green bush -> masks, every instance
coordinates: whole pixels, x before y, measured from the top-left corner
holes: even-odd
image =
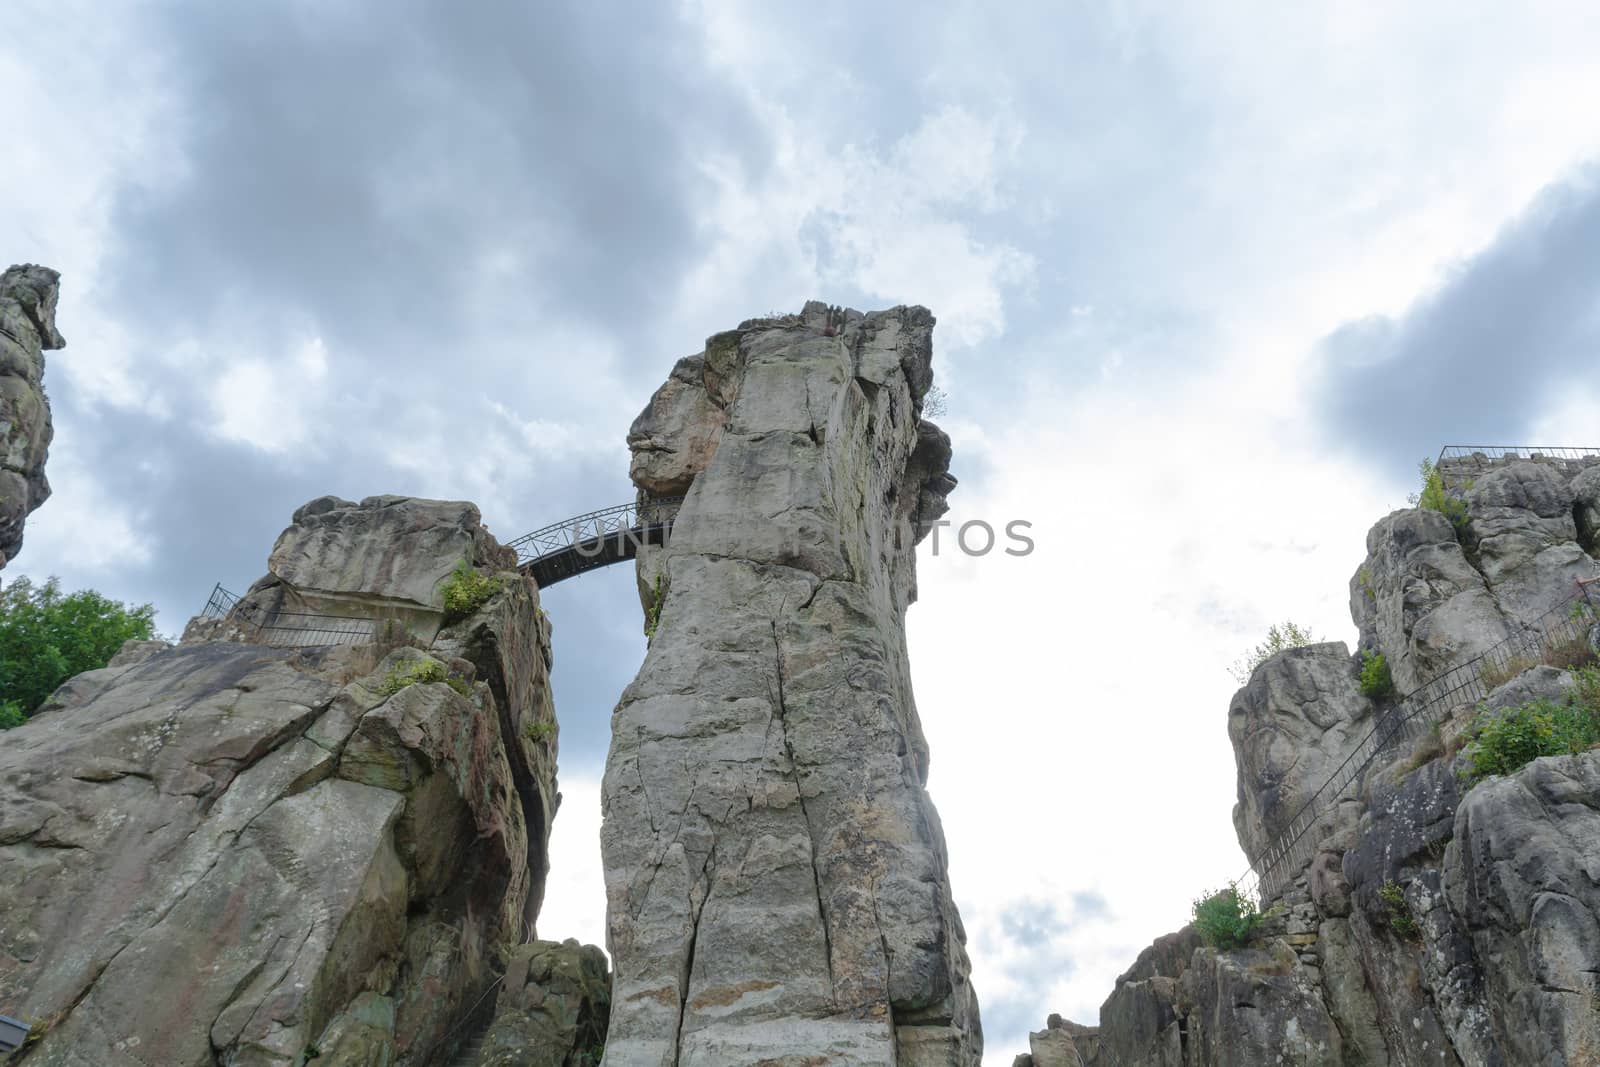
[[[463,696],[471,695],[471,686],[464,680],[450,674],[444,663],[430,657],[424,657],[401,664],[388,673],[378,688],[382,696],[389,697],[410,685],[443,682]]]
[[[1203,896],[1193,902],[1193,923],[1203,942],[1212,947],[1225,950],[1244,947],[1252,940],[1266,916],[1258,910],[1255,901],[1240,893],[1235,883]]]
[[[1465,750],[1470,763],[1465,773],[1469,784],[1490,776],[1511,774],[1534,759],[1549,755],[1575,754],[1600,744],[1600,707],[1593,702],[1595,691],[1600,689],[1600,679],[1584,679],[1594,673],[1592,668],[1579,674],[1579,689],[1564,702],[1541,699],[1500,711],[1482,712],[1469,730],[1470,741]]]
[[[1417,923],[1401,886],[1390,879],[1379,889],[1379,896],[1385,907],[1387,921],[1390,928],[1395,934],[1404,940],[1416,942],[1421,940],[1421,930]]]
[[[1423,483],[1422,492],[1411,494],[1407,501],[1416,507],[1435,511],[1445,516],[1457,532],[1458,537],[1466,532],[1469,520],[1468,507],[1464,500],[1447,494],[1441,475],[1432,461],[1425,458],[1419,462],[1419,470]]]
[[[664,584],[664,574],[658,572],[654,585],[652,600],[647,612],[645,632],[647,639],[653,641],[659,623],[659,619],[665,597]]]
[[[1375,700],[1386,699],[1394,694],[1394,685],[1390,669],[1382,652],[1363,652],[1363,660],[1359,680],[1360,691],[1366,696]]]
[[[79,673],[104,667],[127,639],[154,639],[154,606],[147,604],[134,607],[109,599],[90,589],[63,595],[55,577],[36,587],[28,578],[19,577],[0,590],[0,694],[0,728],[15,726],[38,709],[58,686]]]
[[[547,741],[555,736],[557,731],[556,723],[552,721],[544,721],[530,720],[524,727],[524,735],[530,741],[536,743]]]
[[[452,620],[464,618],[477,610],[503,586],[503,579],[498,576],[481,574],[464,562],[460,562],[442,589],[445,615]]]
[[[1303,628],[1292,621],[1286,620],[1282,625],[1274,624],[1269,627],[1267,638],[1228,669],[1241,685],[1247,684],[1253,671],[1270,657],[1287,649],[1306,646],[1319,640],[1308,628]]]

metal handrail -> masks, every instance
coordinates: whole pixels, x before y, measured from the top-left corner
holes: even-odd
[[[649,529],[670,528],[683,500],[682,496],[622,504],[580,515],[539,529],[510,541],[507,546],[516,551],[518,570],[525,570],[544,557],[572,550],[587,555],[589,549],[612,537],[640,539]],[[234,621],[252,631],[262,644],[314,647],[355,643],[372,638],[377,625],[374,620],[308,613],[276,612],[265,622],[243,619]],[[200,615],[215,620],[228,617],[242,598],[217,583]],[[286,626],[283,620],[297,620]],[[313,635],[323,639],[307,640]]]
[[[1306,836],[1350,783],[1361,776],[1398,738],[1413,736],[1469,700],[1481,700],[1490,693],[1485,676],[1493,668],[1503,668],[1532,654],[1538,654],[1563,637],[1569,639],[1581,632],[1587,637],[1595,623],[1596,615],[1587,586],[1582,586],[1547,612],[1527,631],[1510,636],[1476,656],[1453,667],[1404,696],[1374,724],[1319,789],[1307,799],[1285,827],[1251,862],[1245,873],[1233,884],[1262,901],[1275,897],[1319,840]],[[1581,601],[1586,609],[1581,620],[1573,619],[1573,607]]]
[[[1521,446],[1447,445],[1442,448],[1436,461],[1436,466],[1446,459],[1472,459],[1480,457],[1491,462],[1512,457],[1530,460],[1543,459],[1574,460],[1595,459],[1600,461],[1600,447],[1552,446]]]
[[[519,569],[547,555],[615,536],[622,536],[650,526],[671,524],[684,498],[674,497],[622,504],[573,517],[518,537],[506,545],[517,552]]]

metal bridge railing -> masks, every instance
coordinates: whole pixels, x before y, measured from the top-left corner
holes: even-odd
[[[519,537],[507,544],[517,552],[518,568],[524,570],[545,557],[574,551],[583,556],[597,556],[609,538],[647,540],[650,532],[669,529],[684,498],[676,497],[614,506],[571,518]],[[237,616],[230,621],[252,634],[257,643],[283,647],[315,647],[359,643],[371,640],[380,624],[377,620],[280,611],[261,621]],[[216,584],[200,616],[218,620],[229,617],[242,598]],[[574,573],[586,568],[581,566],[562,569],[561,574]],[[622,555],[598,559],[602,562],[615,562]]]
[[[517,552],[519,569],[544,556],[580,546],[603,541],[612,536],[625,537],[647,527],[669,524],[676,515],[683,497],[651,500],[642,505],[635,503],[622,504],[577,516],[532,532],[509,542],[508,546]]]
[[[1275,898],[1299,871],[1320,843],[1320,836],[1311,833],[1349,785],[1366,772],[1376,759],[1400,740],[1416,737],[1457,708],[1487,698],[1495,677],[1542,662],[1549,651],[1579,640],[1595,646],[1596,614],[1587,586],[1581,586],[1526,630],[1505,639],[1482,653],[1447,670],[1403,698],[1385,712],[1327,780],[1305,803],[1235,884],[1262,902]]]
[[[298,612],[277,611],[270,614],[262,621],[247,617],[234,617],[230,621],[241,630],[249,634],[254,642],[275,647],[324,647],[337,645],[365,643],[374,637],[381,622],[371,619]],[[224,619],[239,604],[241,597],[222,587],[219,582],[214,588],[200,616],[211,619]]]
[[[1441,463],[1446,459],[1479,459],[1488,462],[1511,458],[1530,460],[1545,459],[1570,460],[1600,459],[1600,447],[1540,446],[1456,446],[1443,446],[1438,458]]]

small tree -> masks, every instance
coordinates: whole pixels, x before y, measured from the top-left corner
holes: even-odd
[[[1408,495],[1408,501],[1412,506],[1435,511],[1445,516],[1459,535],[1465,532],[1468,525],[1468,507],[1464,500],[1447,494],[1440,472],[1431,460],[1424,458],[1419,463],[1419,471],[1423,484],[1422,491]]]
[[[149,604],[132,607],[109,599],[90,589],[63,595],[54,576],[38,587],[26,578],[17,578],[0,590],[0,695],[0,729],[18,725],[36,710],[63,681],[82,672],[104,667],[126,640],[154,638],[154,607]]]
[[[1235,884],[1226,887],[1204,895],[1193,902],[1193,924],[1205,945],[1224,950],[1246,947],[1267,915],[1259,911],[1255,901],[1239,891]]]
[[[1229,668],[1230,672],[1241,685],[1247,684],[1253,671],[1270,657],[1290,648],[1302,647],[1321,640],[1309,630],[1288,619],[1282,625],[1274,624],[1269,627],[1267,638]]]

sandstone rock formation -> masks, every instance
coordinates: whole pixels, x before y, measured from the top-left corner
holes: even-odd
[[[940,822],[924,788],[929,763],[908,677],[902,615],[915,598],[914,549],[922,525],[943,514],[949,440],[918,414],[930,382],[932,315],[906,306],[865,315],[812,303],[799,315],[751,321],[709,340],[703,353],[681,361],[628,434],[641,500],[686,493],[669,545],[640,551],[639,580],[652,639],[646,661],[616,709],[603,791],[603,851],[615,986],[605,1063],[610,1067],[748,1064],[977,1064],[982,1038],[959,918],[951,898]]]
[[[42,504],[51,492],[44,469],[53,430],[49,403],[43,387],[44,350],[63,348],[66,342],[54,326],[60,274],[46,267],[27,264],[12,267],[0,275],[0,569],[21,550],[25,518]]]
[[[610,982],[606,959],[599,949],[570,939],[561,943],[537,941],[512,949],[498,996],[494,1022],[480,1041],[471,1060],[473,1067],[592,1067],[604,1047],[609,1016]]]
[[[109,667],[73,678],[0,749],[0,1010],[37,1024],[27,1067],[197,1067],[201,1065],[391,1064],[440,1064],[486,1017],[496,958],[531,935],[544,880],[546,840],[556,804],[548,632],[533,584],[512,572],[500,573],[498,591],[463,618],[449,620],[428,645],[400,627],[384,632],[381,642],[298,650],[225,640],[132,643]],[[360,535],[316,541],[315,566],[285,567],[308,596],[388,598],[435,573],[425,563],[499,554],[469,506],[376,497],[361,508],[308,506],[279,545],[302,543],[306,517],[345,511],[340,522]]]
[[[1440,693],[1429,712],[1435,731],[1397,730],[1393,700],[1378,705],[1359,695],[1356,660],[1337,644],[1290,650],[1261,665],[1230,706],[1229,727],[1240,775],[1235,823],[1241,846],[1254,857],[1279,840],[1306,800],[1377,722],[1394,738],[1349,786],[1330,795],[1303,836],[1316,847],[1295,853],[1262,938],[1245,950],[1221,951],[1202,945],[1191,928],[1159,940],[1116,982],[1082,1067],[1283,1063],[1573,1067],[1600,1062],[1600,869],[1600,752],[1550,757],[1468,787],[1463,743],[1475,716],[1540,699],[1565,700],[1575,682],[1564,668],[1600,652],[1600,595],[1585,600],[1575,579],[1593,576],[1600,456],[1566,460],[1480,457],[1443,466],[1449,491],[1467,506],[1456,524],[1434,510],[1403,510],[1379,520],[1367,537],[1367,557],[1349,586],[1362,651],[1384,653],[1400,692]],[[1507,639],[1546,655],[1493,660],[1521,671],[1485,695],[1473,657]],[[1072,1034],[1082,1049],[1090,1030]]]

